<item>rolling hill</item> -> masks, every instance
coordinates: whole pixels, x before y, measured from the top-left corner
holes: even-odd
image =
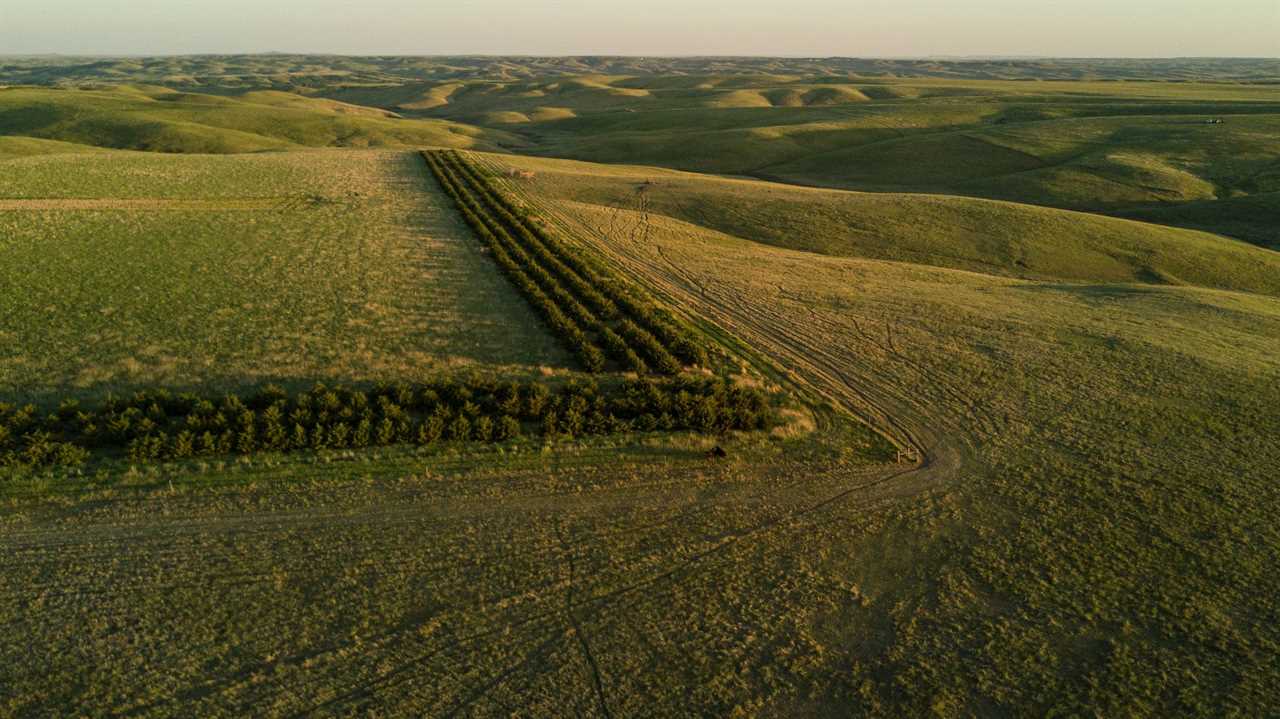
[[[336,85],[386,85],[406,82],[479,79],[513,81],[570,75],[614,75],[687,77],[756,76],[828,76],[832,77],[1059,80],[1157,80],[1179,82],[1214,81],[1237,83],[1263,83],[1280,79],[1280,61],[1264,58],[1077,59],[875,59],[843,58],[691,57],[684,58],[591,56],[587,57],[395,56],[366,57],[277,54],[137,57],[9,57],[0,66],[0,83],[78,84],[136,82],[195,88],[256,88],[291,89]]]
[[[353,106],[334,101],[273,92],[251,92],[236,98],[181,92],[161,88],[137,86],[122,86],[105,89],[77,90],[20,87],[0,88],[0,133],[104,147],[169,152],[237,153],[309,147],[373,147],[423,145],[490,147],[504,139],[503,134],[441,120],[401,120],[379,110]]]
[[[491,157],[497,165],[518,167],[538,174],[522,185],[535,196],[550,201],[579,203],[630,216],[617,222],[614,231],[636,239],[655,217],[667,217],[690,226],[777,246],[836,256],[884,259],[1009,276],[1089,282],[1134,282],[1199,286],[1280,295],[1280,255],[1246,243],[1207,233],[1091,214],[1014,203],[941,195],[834,191],[633,166],[605,165],[504,155]]]
[[[1260,194],[1226,198],[1217,200],[1143,208],[1118,212],[1122,216],[1169,225],[1215,231],[1243,239],[1257,245],[1280,251],[1280,226],[1276,223],[1280,215],[1280,192],[1269,192]]]
[[[855,60],[849,58],[182,57],[0,60],[0,81],[45,84],[0,89],[0,295],[0,665],[0,716],[133,716],[1280,716],[1280,489],[1280,293],[1277,60]],[[671,333],[707,354],[656,374]],[[595,369],[581,360],[597,340],[613,359]],[[763,422],[725,425],[735,411]]]
[[[93,145],[170,151],[239,152],[307,146],[440,146],[497,149],[598,162],[654,165],[706,173],[751,176],[797,184],[868,191],[959,195],[1150,219],[1184,216],[1170,208],[1189,204],[1196,220],[1172,223],[1267,244],[1268,202],[1243,201],[1248,222],[1198,204],[1269,194],[1280,188],[1280,89],[1260,79],[1226,82],[1229,73],[1200,82],[1097,77],[1066,81],[1047,73],[1033,82],[988,76],[936,77],[922,69],[914,76],[890,78],[870,73],[802,72],[804,65],[691,64],[680,72],[660,64],[578,61],[575,74],[529,74],[538,62],[351,61],[337,71],[317,58],[205,58],[207,80],[196,83],[168,77],[170,89],[139,84],[192,59],[100,61],[91,66],[109,77],[79,90],[13,87],[0,91],[0,132]],[[45,81],[73,86],[90,65],[45,67]]]

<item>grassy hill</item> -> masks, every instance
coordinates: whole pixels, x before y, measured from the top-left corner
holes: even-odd
[[[197,84],[168,77],[169,86],[115,84],[77,91],[14,87],[0,91],[0,133],[112,147],[174,151],[241,152],[309,146],[389,146],[426,145],[496,149],[598,162],[654,165],[707,173],[752,176],[796,184],[869,191],[960,195],[1135,217],[1178,216],[1169,207],[1262,195],[1280,190],[1280,89],[1265,82],[1056,79],[1051,74],[1032,83],[979,73],[967,78],[800,71],[803,67],[728,65],[719,72],[658,72],[658,67],[586,62],[556,72],[534,73],[535,60],[517,66],[499,61],[426,64],[369,61],[328,73],[317,58],[297,59],[274,74],[231,74],[237,61],[204,59],[211,67],[231,73]],[[1252,241],[1266,232],[1220,211],[1191,208],[1196,221],[1174,223]],[[137,60],[131,69],[104,61],[115,73],[104,82],[124,83],[148,79],[163,65]],[[1244,202],[1245,211],[1271,221],[1264,202]],[[243,69],[270,62],[242,58]]]
[[[1224,233],[1273,250],[1280,249],[1280,229],[1277,225],[1277,220],[1280,216],[1280,192],[1268,192],[1260,194],[1226,198],[1218,200],[1150,207],[1121,211],[1120,215],[1157,223],[1191,228],[1208,229]]]
[[[704,229],[781,247],[838,256],[883,259],[1020,277],[1088,282],[1136,282],[1192,285],[1280,295],[1280,254],[1212,234],[1064,210],[954,196],[830,191],[748,180],[729,179],[636,166],[607,165],[492,155],[495,165],[534,170],[538,177],[523,184],[532,194],[547,201],[584,203],[618,215],[613,232],[638,239],[656,218],[665,217],[687,224],[693,232]]]
[[[13,136],[0,136],[0,160],[39,155],[70,153],[85,153],[100,152],[101,148],[73,143],[29,137]]]
[[[990,127],[906,137],[862,145],[777,165],[766,169],[771,176],[808,183],[874,189],[921,189],[1002,198],[1077,209],[1108,210],[1142,204],[1198,201],[1232,194],[1273,191],[1280,178],[1280,148],[1275,139],[1280,128],[1280,114],[1231,116],[1224,125],[1205,125],[1214,114],[1211,108],[1188,107],[1186,114],[1114,118],[1076,118],[1004,123]]]
[[[236,153],[309,147],[361,147],[438,145],[455,147],[488,146],[503,137],[499,134],[440,120],[399,120],[383,111],[275,92],[254,92],[235,98],[179,92],[162,88],[123,86],[106,89],[78,90],[17,87],[0,89],[0,133],[113,148],[173,152]]]
[[[613,212],[583,203],[542,202],[548,221],[576,229],[586,242],[779,361],[835,401],[896,417],[920,436],[939,466],[956,461],[953,484],[880,515],[852,497],[740,549],[705,575],[642,605],[652,614],[690,612],[728,585],[754,597],[767,582],[747,579],[740,563],[761,563],[804,588],[777,591],[772,616],[790,615],[782,596],[803,597],[812,606],[792,628],[786,654],[822,677],[807,684],[793,668],[791,690],[745,690],[749,712],[818,714],[835,705],[872,715],[972,715],[1133,710],[1161,714],[1212,714],[1227,706],[1266,714],[1276,636],[1267,620],[1277,609],[1271,590],[1255,592],[1280,541],[1266,519],[1278,497],[1267,488],[1275,455],[1277,343],[1280,308],[1275,297],[1148,285],[1011,281],[967,272],[794,252],[657,217],[643,242],[617,233]],[[666,638],[655,651],[674,663],[732,630],[705,629],[679,650]],[[634,636],[614,614],[594,625],[597,644]],[[765,621],[743,603],[729,599],[708,614]],[[647,634],[674,638],[687,623],[654,619]],[[642,680],[611,673],[617,697],[630,697]],[[777,659],[779,653],[742,649],[747,662]],[[624,662],[616,644],[605,665]],[[1170,680],[1181,671],[1194,681]]]
[[[1277,635],[1276,427],[1280,427],[1280,299],[1262,294],[1125,281],[1073,281],[829,254],[743,238],[761,201],[785,223],[838,209],[850,194],[505,156],[488,161],[539,167],[538,179],[506,182],[550,229],[678,306],[763,381],[787,386],[805,405],[808,430],[706,439],[645,435],[420,451],[408,448],[254,456],[13,479],[0,485],[0,650],[4,713],[293,714],[416,716],[529,713],[601,715],[936,716],[1148,713],[1154,715],[1274,715]],[[410,188],[402,175],[370,176],[369,201],[348,202],[335,217],[343,232],[308,232],[315,271],[278,273],[293,262],[266,262],[256,274],[232,263],[226,277],[272,277],[270,297],[305,297],[370,267],[369,290],[387,298],[400,277],[403,301],[441,302],[442,283],[392,255],[341,271],[356,227],[386,239],[387,198]],[[638,175],[687,184],[716,230],[637,205],[617,208],[573,198],[588,185],[635,187]],[[238,182],[237,163],[314,163],[311,193],[351,182],[346,151],[241,157],[152,157]],[[854,416],[911,440],[924,454],[921,464],[869,461]],[[32,324],[84,322],[81,303],[9,298]],[[483,302],[437,325],[465,346],[492,307]],[[308,322],[243,306],[224,321],[268,323],[272,338]],[[198,242],[252,265],[262,252],[240,250],[230,229]],[[166,221],[154,242],[114,255],[141,267],[181,223]],[[175,200],[235,200],[152,179]],[[59,248],[63,260],[94,267],[91,241]],[[363,307],[361,335],[387,347],[374,308]],[[171,268],[187,266],[193,249],[166,251]],[[299,228],[319,206],[280,218]],[[935,210],[906,204],[921,226]],[[157,178],[157,165],[146,164],[128,177]],[[710,442],[729,449],[725,459],[707,458]],[[935,253],[945,245],[946,228],[935,227]]]
[[[1114,214],[1274,192],[1280,177],[1280,91],[1269,85],[1183,84],[1140,82],[1046,82],[826,79],[774,76],[594,77],[576,82],[456,82],[416,91],[432,98],[431,102],[356,94],[362,100],[416,114],[508,129],[524,138],[526,153],[612,163],[641,163],[709,173],[756,176],[799,184],[859,190],[963,195]],[[1239,223],[1212,224],[1214,216],[1200,211],[1198,228],[1239,233]],[[1247,241],[1258,233],[1238,234]]]
[[[737,58],[330,58],[315,56],[3,60],[0,81],[50,84],[0,89],[0,444],[0,450],[41,445],[36,419],[104,443],[84,466],[0,469],[0,715],[200,716],[1279,716],[1280,496],[1280,257],[1276,251],[1280,62],[1263,60],[929,61]],[[682,371],[690,385],[713,375],[774,398],[779,422],[762,430],[697,433],[654,429],[663,419],[568,437],[559,423],[600,413],[592,395],[499,397],[448,386],[450,432],[428,443],[403,444],[400,389],[249,408],[230,397],[174,420],[219,431],[214,450],[146,457],[118,444],[159,420],[181,437],[158,398],[109,416],[86,412],[92,403],[143,388],[252,393],[270,381],[296,387],[469,375],[579,387],[629,382],[624,371],[586,377],[520,294],[548,297],[575,272],[600,269],[642,287],[713,352],[707,367]],[[463,147],[515,207],[509,215],[447,152],[439,184],[425,173],[417,145]],[[468,418],[526,413],[510,401],[540,406],[516,435],[479,442]],[[584,322],[610,306],[578,286],[553,301]],[[286,412],[309,442],[254,444]],[[391,437],[335,444],[300,423]],[[705,417],[717,408],[681,389],[670,407]],[[441,184],[466,189],[473,234]]]

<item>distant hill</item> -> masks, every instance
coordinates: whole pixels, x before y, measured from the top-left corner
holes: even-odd
[[[1280,216],[1272,196],[1280,192],[1280,60],[1177,59],[1163,60],[942,59],[864,60],[845,58],[375,57],[272,55],[141,58],[11,58],[0,63],[0,81],[40,84],[0,90],[0,133],[106,147],[179,152],[242,152],[321,146],[444,146],[499,150],[604,163],[639,164],[837,189],[993,199],[1145,220],[1222,234],[1272,247]]]
[[[143,57],[60,57],[0,58],[0,83],[35,83],[134,82],[170,85],[283,88],[341,84],[349,85],[473,79],[512,81],[567,75],[715,76],[722,75],[755,75],[852,76],[888,78],[921,77],[960,79],[1156,80],[1187,81],[1274,82],[1280,79],[1280,59],[1183,58],[1155,59],[953,58],[895,59],[838,57],[816,58],[725,57],[665,57],[389,56],[368,57],[269,53],[253,55],[207,55]]]
[[[59,154],[71,152],[105,152],[102,148],[67,142],[29,137],[15,136],[0,136],[0,160],[22,157]]]
[[[386,111],[351,106],[336,101],[272,92],[253,92],[233,98],[183,92],[146,86],[121,86],[111,88],[82,90],[20,87],[0,89],[0,135],[20,136],[112,148],[175,152],[233,153],[308,147],[360,147],[403,146],[494,147],[508,139],[501,133],[442,120],[399,120]]]

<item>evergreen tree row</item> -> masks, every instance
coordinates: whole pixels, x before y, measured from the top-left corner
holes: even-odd
[[[611,270],[572,251],[531,220],[486,178],[456,152],[426,152],[425,156],[437,174],[447,174],[452,190],[463,197],[460,206],[465,205],[473,214],[483,218],[491,234],[505,237],[508,252],[522,268],[538,267],[535,274],[564,285],[569,293],[596,314],[596,319],[575,312],[582,327],[593,332],[610,357],[629,370],[640,372],[650,370],[665,374],[676,374],[685,365],[707,365],[707,352],[689,330],[667,313],[659,310],[650,302],[639,299],[638,291]]]
[[[522,249],[511,240],[501,228],[487,219],[483,210],[447,170],[435,153],[424,153],[427,163],[467,223],[486,247],[499,267],[541,315],[558,338],[565,343],[588,371],[599,372],[605,368],[605,355],[583,330],[583,325],[590,327],[596,324],[596,318],[540,267],[530,261]]]
[[[574,252],[536,223],[532,222],[527,213],[519,208],[486,177],[469,164],[457,151],[444,154],[467,173],[470,178],[492,202],[504,209],[503,219],[520,225],[522,234],[527,234],[554,256],[568,265],[592,286],[601,288],[608,301],[618,307],[624,314],[658,338],[684,363],[704,367],[708,361],[707,351],[694,338],[693,333],[668,313],[657,308],[650,302],[639,298],[639,292],[633,285],[599,262],[593,262],[580,253]]]
[[[765,428],[772,420],[767,397],[758,390],[734,386],[723,380],[686,375],[670,379],[635,379],[601,388],[595,383],[574,381],[554,389],[543,383],[504,381],[486,378],[418,384],[381,385],[370,390],[321,385],[293,394],[272,385],[250,396],[228,395],[219,400],[162,391],[136,393],[127,399],[111,398],[91,408],[71,400],[54,410],[43,414],[34,407],[0,403],[0,466],[80,465],[92,455],[123,456],[134,462],[311,449],[356,448],[404,444],[429,445],[443,441],[501,442],[526,435],[559,438],[637,431],[689,430],[706,433]]]

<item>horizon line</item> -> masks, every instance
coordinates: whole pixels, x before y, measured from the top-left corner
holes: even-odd
[[[263,51],[152,52],[137,53],[59,52],[17,53],[0,53],[1,58],[44,58],[49,57],[98,59],[163,57],[168,58],[196,57],[279,56],[339,57],[496,58],[568,59],[585,58],[658,59],[775,59],[798,60],[877,60],[910,61],[946,60],[969,61],[992,60],[1061,60],[1084,61],[1121,60],[1265,60],[1280,61],[1280,56],[1256,55],[1084,55],[1000,54],[872,55],[760,54],[673,54],[651,53],[579,53],[557,54],[527,53],[416,53],[396,52],[376,53],[364,52],[354,53],[327,51]]]

